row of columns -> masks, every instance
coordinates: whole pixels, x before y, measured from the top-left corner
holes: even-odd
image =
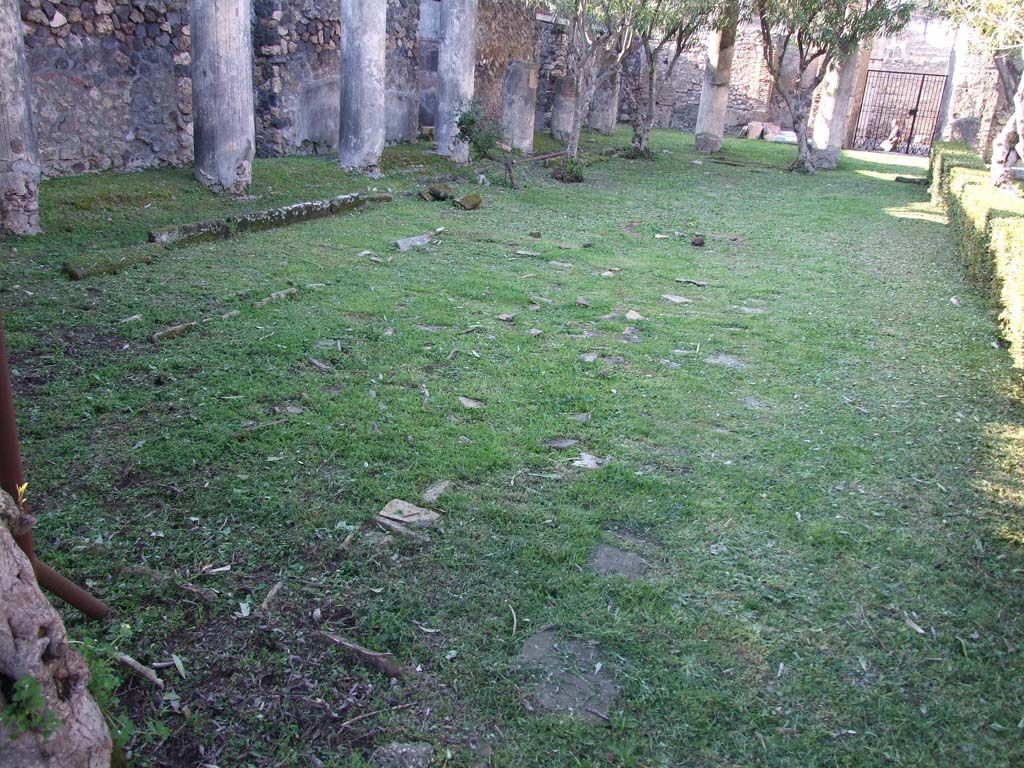
[[[255,145],[255,125],[251,28],[251,0],[195,0],[190,4],[191,56],[195,174],[198,181],[211,189],[241,195],[251,182]],[[338,162],[346,168],[377,172],[386,135],[386,88],[387,0],[340,0],[342,39]],[[39,233],[38,191],[41,169],[31,110],[31,82],[25,56],[19,0],[0,0],[0,159],[0,235]],[[439,104],[435,134],[437,152],[460,162],[468,161],[468,146],[458,138],[457,116],[473,97],[477,0],[442,0],[442,39],[439,58]],[[536,68],[516,80],[521,107],[512,109],[510,119],[519,126],[521,134],[513,145],[532,145],[533,98],[536,92]],[[529,110],[529,137],[523,123]]]
[[[251,0],[194,0],[190,6],[195,174],[200,183],[217,190],[240,195],[250,185],[255,147],[251,28]],[[338,163],[344,168],[377,172],[386,137],[386,78],[387,0],[340,0],[342,37]],[[0,81],[6,84],[0,96],[0,233],[31,234],[40,231],[38,208],[39,158],[31,115],[30,80],[25,58],[18,0],[0,0]],[[474,96],[477,0],[442,0],[442,36],[438,67],[438,105],[435,132],[436,151],[458,162],[468,162],[468,145],[459,139],[457,117]],[[710,32],[696,128],[696,146],[702,153],[719,151],[723,138],[737,28],[736,4],[720,28]],[[844,142],[846,118],[857,82],[859,54],[854,52],[836,64],[826,77],[811,133],[819,167],[835,167]],[[510,63],[503,90],[502,131],[510,146],[525,151],[532,149],[537,81],[537,65],[526,62]],[[588,116],[588,127],[600,133],[614,133],[618,115],[619,83],[615,74],[597,91]],[[551,134],[564,139],[571,127],[575,98],[571,76],[558,80],[551,120]]]

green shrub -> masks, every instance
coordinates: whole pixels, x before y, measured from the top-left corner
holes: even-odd
[[[553,175],[554,178],[565,183],[583,183],[585,176],[585,163],[582,159],[566,157],[563,161],[556,166]]]
[[[1024,368],[1024,201],[993,188],[987,166],[962,143],[936,143],[932,150],[930,174],[933,199],[944,205],[961,260],[968,276],[988,292],[996,306],[1001,308],[1000,320],[1004,336],[1009,342],[1015,365]]]
[[[456,122],[459,132],[459,139],[469,144],[474,157],[486,159],[497,159],[500,128],[496,120],[487,115],[481,103],[474,98],[470,103],[459,115]]]

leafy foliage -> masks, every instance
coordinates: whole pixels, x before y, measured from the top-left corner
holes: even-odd
[[[17,679],[13,684],[9,703],[0,713],[0,723],[11,730],[10,739],[16,739],[26,732],[40,733],[45,739],[51,736],[61,727],[61,721],[52,710],[48,707],[37,680],[29,674]]]
[[[791,113],[798,139],[798,159],[792,166],[811,172],[815,170],[807,136],[807,125],[813,94],[833,64],[853,51],[863,41],[869,41],[878,34],[897,32],[907,24],[915,4],[912,0],[868,0],[862,3],[855,0],[754,0],[750,10],[760,27],[765,59],[775,85]],[[793,85],[781,76],[787,54],[792,50],[798,53],[797,77]]]
[[[475,97],[470,103],[459,115],[456,122],[459,139],[469,144],[471,151],[475,157],[487,159],[499,159],[495,156],[498,151],[498,144],[500,137],[500,127],[495,119],[487,115],[481,103]]]
[[[566,157],[560,165],[556,166],[553,176],[556,179],[565,183],[582,183],[585,179],[585,169],[586,165],[582,159],[570,157]]]

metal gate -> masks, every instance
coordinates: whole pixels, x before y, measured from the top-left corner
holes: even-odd
[[[854,149],[861,150],[894,152],[913,155],[928,155],[939,113],[946,81],[945,75],[873,70],[869,70],[855,135]]]

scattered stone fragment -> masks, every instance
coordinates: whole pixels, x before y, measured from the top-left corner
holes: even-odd
[[[475,193],[470,193],[454,200],[455,204],[462,209],[468,211],[476,210],[482,203],[482,199],[480,195]]]
[[[426,489],[421,496],[422,501],[427,504],[433,504],[437,502],[439,498],[450,490],[452,486],[452,481],[444,480],[433,484]]]
[[[543,333],[542,329],[532,328],[527,333],[532,337],[537,337]]]
[[[577,413],[571,414],[567,417],[574,421],[581,423],[589,423],[592,419],[592,415],[588,412],[581,413]]]
[[[692,285],[698,287],[707,287],[708,283],[701,281],[688,278],[679,277],[675,278],[675,282]]]
[[[417,324],[415,327],[419,330],[427,332],[434,333],[446,330],[444,326],[433,325]]]
[[[404,252],[416,247],[422,247],[430,244],[432,235],[428,233],[420,235],[396,240],[395,244],[400,251]]]
[[[432,745],[424,743],[394,743],[377,748],[371,756],[369,762],[372,768],[429,768],[433,761],[434,749]]]
[[[619,319],[620,315],[616,313],[609,313],[601,316],[599,319],[609,321]]]
[[[525,249],[519,249],[514,253],[519,256],[530,257],[539,257],[542,255],[538,252]]]
[[[576,305],[582,307],[590,307],[591,305],[589,301],[585,298],[581,296],[576,299]]]
[[[548,262],[553,266],[565,268],[570,268],[574,266],[571,263],[554,260]]]
[[[610,458],[600,458],[585,452],[581,452],[580,458],[572,462],[573,466],[585,469],[597,469],[605,465],[609,462]]]
[[[636,328],[630,326],[624,330],[622,338],[625,343],[638,343],[641,341]]]
[[[485,407],[483,402],[469,397],[459,396],[458,399],[462,406],[467,409],[479,409]]]
[[[691,244],[696,247],[703,247],[705,244],[705,238],[701,235],[696,235],[691,239]]]
[[[596,361],[598,357],[598,352],[587,352],[579,355],[579,359],[583,362],[591,363]]]
[[[591,241],[586,241],[581,244],[582,249],[583,248],[590,248],[594,247],[594,243]]]
[[[625,315],[625,319],[632,321],[640,321],[645,320],[645,317],[638,312],[632,309],[627,311]]]
[[[745,314],[752,315],[758,315],[762,314],[766,311],[762,308],[746,306],[737,306],[736,309]]]
[[[757,410],[761,410],[771,408],[770,404],[754,396],[748,396],[743,398],[744,404],[748,407]]]
[[[419,507],[400,499],[393,499],[379,512],[378,516],[406,525],[421,526],[430,526],[440,518],[440,514],[432,510]]]
[[[672,303],[677,304],[684,304],[693,303],[691,299],[683,296],[668,294],[663,294],[662,298]]]
[[[578,445],[578,440],[561,437],[557,437],[544,441],[544,445],[550,448],[557,449],[566,449]]]
[[[318,341],[315,346],[317,350],[335,349],[333,350],[341,351],[342,347],[341,339],[333,338]]]
[[[529,236],[533,238],[540,238],[543,234],[539,231],[533,231],[529,233]]]
[[[536,303],[531,303],[527,305],[527,308],[532,311],[540,311],[541,309],[541,305]]]
[[[530,697],[532,704],[543,711],[564,713],[591,722],[607,722],[611,713],[611,708],[620,690],[611,678],[609,669],[601,660],[597,648],[591,644],[575,640],[559,640],[553,629],[547,629],[526,638],[520,656],[521,662],[540,671],[544,677],[536,685]]]
[[[706,364],[717,365],[739,370],[747,367],[747,363],[735,356],[727,353],[716,352],[709,355],[705,360]]]
[[[681,364],[672,360],[664,358],[659,358],[658,362],[664,366],[673,369],[677,369],[681,368]]]
[[[623,356],[616,355],[614,356],[605,356],[601,358],[601,361],[607,364],[616,365],[623,365],[627,362]]]
[[[514,313],[510,314],[511,313],[503,313],[496,316],[497,319],[503,322],[513,322],[516,316]]]
[[[615,274],[615,272],[611,270],[607,270],[600,273],[600,276],[605,277],[613,277]]]
[[[634,579],[641,578],[650,570],[650,564],[639,555],[608,545],[600,544],[596,549],[589,563],[589,569],[592,573],[609,576],[618,575]]]
[[[655,239],[660,240],[665,239],[669,239],[670,237],[669,235],[658,233],[660,234],[655,234]]]
[[[142,314],[136,314],[129,317],[123,319],[118,322],[121,324],[126,324],[144,319]]]

